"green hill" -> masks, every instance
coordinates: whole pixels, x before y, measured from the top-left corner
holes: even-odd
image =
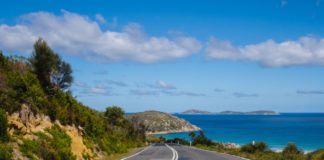
[[[197,126],[193,125],[186,121],[170,114],[162,112],[156,111],[148,111],[144,112],[141,112],[133,114],[128,116],[128,119],[132,120],[136,119],[141,122],[143,122],[146,127],[147,134],[162,133],[183,132],[187,132],[201,130]]]
[[[99,112],[88,107],[79,102],[73,97],[69,87],[73,80],[71,66],[65,62],[52,50],[47,45],[45,41],[39,39],[34,46],[34,51],[32,56],[28,58],[20,57],[10,57],[4,56],[0,51],[0,155],[0,159],[23,158],[36,159],[92,159],[97,157],[97,159],[105,159],[109,155],[126,152],[130,148],[142,146],[145,141],[144,127],[139,123],[133,124],[125,118],[122,109],[118,107],[109,107],[105,113]]]

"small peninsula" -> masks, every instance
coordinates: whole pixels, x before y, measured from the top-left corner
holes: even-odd
[[[144,111],[146,112],[141,112],[132,114],[127,116],[128,119],[135,119],[141,122],[143,122],[146,127],[146,134],[163,134],[181,132],[189,132],[201,130],[200,128],[190,123],[189,122],[168,113],[157,111]]]

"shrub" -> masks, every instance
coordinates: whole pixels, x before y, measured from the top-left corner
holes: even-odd
[[[214,144],[211,140],[206,137],[203,131],[199,131],[199,134],[197,135],[193,132],[189,133],[189,137],[190,135],[192,139],[192,144],[195,145],[203,145],[210,146]]]
[[[45,129],[51,136],[49,136],[41,132],[37,133],[38,138],[35,140],[26,140],[28,139],[23,140],[23,144],[21,146],[20,144],[20,149],[23,154],[29,158],[34,159],[38,157],[39,158],[46,159],[67,160],[73,160],[77,158],[72,154],[72,153],[70,149],[71,141],[70,137],[61,130],[59,126],[55,125],[49,129]]]
[[[250,143],[242,146],[241,149],[242,152],[253,153],[259,152],[263,152],[267,151],[268,147],[267,147],[266,143],[262,142],[256,142],[254,143]]]
[[[7,129],[8,127],[8,122],[6,112],[2,109],[0,107],[0,141],[7,141],[8,139]]]
[[[0,159],[3,160],[10,160],[12,157],[12,152],[13,152],[12,148],[8,145],[4,143],[1,143],[0,141]]]

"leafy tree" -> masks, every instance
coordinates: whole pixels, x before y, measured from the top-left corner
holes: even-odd
[[[192,142],[193,140],[192,144],[195,145],[199,145],[197,144],[210,146],[214,144],[211,140],[206,137],[203,131],[199,131],[199,134],[197,135],[193,132],[192,132],[189,134],[192,138]]]
[[[8,129],[8,122],[6,112],[2,109],[0,107],[0,141],[4,141],[8,140],[7,127]]]
[[[190,132],[189,135],[191,137],[192,141],[196,136],[195,132]]]
[[[299,150],[295,144],[291,143],[290,143],[288,144],[287,145],[283,150],[282,152],[284,155],[293,154],[299,154],[303,152]]]
[[[34,51],[30,61],[44,90],[48,93],[52,93],[53,89],[67,89],[71,84],[73,80],[72,74],[72,70],[69,64],[68,64],[61,60],[61,59],[58,54],[53,51],[47,44],[43,39],[39,39],[35,42],[34,47]]]
[[[257,142],[253,143],[250,143],[242,146],[241,151],[249,153],[263,152],[267,151],[268,147],[266,143],[262,142]]]
[[[105,113],[104,113],[106,118],[108,122],[109,123],[115,126],[120,126],[124,124],[125,122],[124,114],[125,114],[123,110],[121,110],[123,109],[117,106],[112,106],[107,108],[106,109]]]

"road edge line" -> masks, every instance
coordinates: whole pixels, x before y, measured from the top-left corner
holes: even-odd
[[[190,146],[187,146],[187,147],[198,150],[210,152],[217,153],[225,155],[227,155],[239,158],[246,160],[250,160],[250,159],[243,157],[241,157],[239,156],[226,153],[219,152],[215,151],[202,149]]]
[[[148,146],[142,150],[134,154],[124,158],[120,159],[121,160],[125,160],[138,155],[139,154],[143,152],[152,146],[151,144],[150,146]]]

